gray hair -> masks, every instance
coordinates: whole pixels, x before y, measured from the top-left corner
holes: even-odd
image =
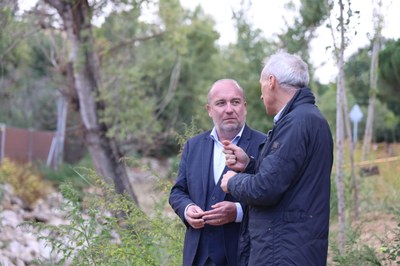
[[[269,75],[273,75],[276,79],[279,84],[283,87],[291,87],[300,88],[307,87],[309,83],[309,74],[307,65],[299,56],[291,54],[284,52],[279,52],[264,59],[264,65],[263,69],[261,73],[261,77],[263,80],[267,79]]]

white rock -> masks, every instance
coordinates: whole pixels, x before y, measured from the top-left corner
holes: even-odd
[[[14,266],[14,265],[9,258],[1,254],[0,255],[0,265],[5,266]]]
[[[0,215],[1,215],[0,218],[2,226],[9,226],[15,228],[22,222],[22,219],[17,213],[10,210],[4,210]]]

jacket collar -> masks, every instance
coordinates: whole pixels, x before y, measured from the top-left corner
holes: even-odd
[[[294,109],[298,106],[305,103],[314,104],[315,104],[315,97],[312,92],[309,88],[301,88],[296,91],[296,92],[290,101],[288,102],[283,110],[281,115],[278,121],[283,117]]]

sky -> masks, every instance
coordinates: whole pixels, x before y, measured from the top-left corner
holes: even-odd
[[[288,0],[251,0],[252,4],[248,11],[247,15],[253,25],[261,30],[266,38],[270,38],[284,31],[285,23],[292,23],[296,14],[285,9],[285,4]],[[216,29],[220,34],[219,45],[226,45],[235,41],[236,37],[232,20],[232,8],[236,9],[239,7],[241,0],[180,0],[181,4],[186,8],[192,9],[200,4],[207,13],[214,17],[216,24]],[[358,48],[363,47],[369,44],[374,32],[373,5],[379,0],[351,0],[352,10],[360,11],[360,17],[353,17],[350,34],[346,35],[351,39],[349,45],[346,49],[345,58],[356,52]],[[335,81],[337,73],[331,50],[325,48],[333,45],[333,39],[329,29],[322,25],[317,31],[317,35],[311,44],[310,54],[311,58],[311,62],[316,69],[315,75],[319,79],[321,83],[327,83]],[[382,35],[387,38],[391,38],[396,39],[400,38],[400,19],[399,15],[400,7],[400,0],[382,0],[383,6],[382,11],[385,20]],[[19,0],[21,7],[27,9],[35,4],[38,0]],[[298,4],[300,0],[292,0]],[[263,59],[266,55],[260,55]],[[357,29],[357,35],[354,34]],[[336,4],[338,0],[334,0]]]
[[[248,13],[249,19],[253,22],[254,26],[262,30],[266,38],[271,38],[275,35],[283,32],[285,27],[285,22],[291,24],[294,20],[295,13],[285,10],[285,0],[278,1],[274,0],[252,0],[252,5]],[[214,17],[216,21],[216,29],[221,35],[219,43],[223,45],[234,42],[236,37],[231,17],[231,10],[238,7],[241,0],[180,0],[183,6],[189,8],[193,8],[200,3],[205,11]],[[349,35],[350,41],[345,53],[346,58],[356,52],[358,48],[363,47],[369,44],[374,32],[373,15],[373,4],[378,0],[351,0],[352,11],[360,11],[360,17],[353,17],[353,24]],[[310,57],[311,55],[311,62],[316,68],[315,74],[321,83],[327,83],[335,81],[337,74],[337,70],[333,59],[331,50],[326,50],[326,47],[333,45],[333,38],[329,29],[323,26],[317,30],[317,36],[311,44]],[[382,11],[385,19],[382,33],[383,37],[396,39],[400,38],[400,0],[382,0]],[[300,0],[293,0],[298,4]],[[357,30],[357,34],[355,36],[355,30]]]

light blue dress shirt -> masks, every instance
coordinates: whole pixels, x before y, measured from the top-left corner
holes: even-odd
[[[223,145],[219,140],[215,127],[214,127],[210,134],[211,139],[214,141],[214,147],[213,152],[214,178],[215,184],[217,184],[225,167],[225,156],[223,152]],[[235,203],[237,211],[237,216],[235,222],[241,222],[243,217],[243,211],[241,206],[239,202]],[[244,125],[239,133],[235,136],[231,142],[236,145],[237,145],[240,139],[244,129]]]

